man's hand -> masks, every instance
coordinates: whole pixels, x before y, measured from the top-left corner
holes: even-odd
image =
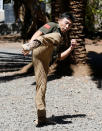
[[[22,52],[24,55],[24,56],[28,55],[30,51],[26,50],[23,49]]]
[[[23,55],[24,53],[24,56],[28,55],[30,51],[29,48],[30,50],[30,43],[24,43],[26,44],[22,44],[23,49],[22,50]]]
[[[77,43],[76,39],[72,39],[71,42],[71,48],[74,49],[76,47]]]

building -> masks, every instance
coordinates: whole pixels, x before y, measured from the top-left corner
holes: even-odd
[[[5,19],[3,6],[3,0],[0,0],[0,22],[3,22]]]
[[[0,35],[13,34],[19,33],[21,28],[20,29],[20,25],[19,24],[15,22],[15,17],[14,13],[13,6],[14,5],[13,0],[12,0],[8,3],[3,3],[3,0],[0,0]]]
[[[14,4],[13,1],[14,0],[12,0],[8,3],[4,4],[6,3],[3,4],[3,0],[0,0],[0,22],[5,22],[3,23],[7,24],[11,23],[9,24],[15,23],[15,18],[14,14],[13,5]]]

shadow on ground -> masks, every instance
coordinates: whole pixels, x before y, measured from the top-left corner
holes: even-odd
[[[31,73],[25,73],[21,74],[16,74],[12,75],[2,76],[0,78],[0,83],[2,83],[16,79],[24,77],[30,76],[34,75]]]
[[[91,70],[92,80],[94,80],[97,84],[97,88],[100,88],[101,90],[102,86],[102,53],[97,53],[93,51],[89,51],[87,55],[88,57],[88,58],[87,62]]]
[[[16,79],[24,77],[30,76],[34,74],[33,70],[33,66],[27,73],[16,73],[16,74],[12,72],[14,72],[19,71],[21,68],[30,63],[32,59],[30,55],[28,56],[24,56],[23,54],[11,53],[4,52],[0,52],[0,73],[4,73],[8,75],[1,75],[0,78],[0,82],[10,81]],[[62,62],[58,62],[58,65],[55,73],[51,75],[48,76],[48,81],[52,81],[51,80],[62,78],[60,77],[67,75],[72,75],[72,71],[70,67],[70,61],[67,59]],[[6,73],[11,72],[11,74],[10,75]],[[33,83],[34,85],[36,84],[34,83]],[[64,66],[65,65],[67,66]]]
[[[29,76],[27,75],[31,75],[31,73],[29,70],[28,73],[21,73],[23,74],[17,73],[19,74],[13,73],[17,71],[18,71],[23,67],[31,62],[31,57],[30,55],[25,57],[23,54],[13,53],[4,52],[0,52],[0,74],[4,74],[0,76],[0,83],[3,82],[8,81],[19,78]],[[9,75],[5,75],[8,73],[9,73]]]
[[[24,66],[30,62],[31,62],[31,56],[27,56],[26,58],[23,54],[10,53],[4,52],[0,52],[0,73],[5,72],[16,71],[20,69],[20,68]]]
[[[53,123],[53,124],[49,122],[49,123],[45,125],[40,125],[43,126],[53,125],[60,124],[72,124],[72,121],[68,121],[68,119],[79,118],[85,118],[86,116],[86,114],[78,114],[74,115],[69,115],[57,116],[53,116],[47,119],[49,120],[55,123]]]
[[[73,123],[70,121],[66,121],[66,119],[71,118],[79,118],[77,117],[82,118],[86,117],[86,115],[84,114],[79,114],[75,115],[69,115],[57,116],[53,116],[50,118],[58,124],[64,124]]]
[[[13,53],[1,52],[0,53],[0,73],[7,72],[13,72],[19,70],[24,66],[28,64],[30,61],[31,63],[31,56],[26,56],[26,57],[22,54]],[[97,53],[93,51],[89,51],[87,55],[88,59],[87,58],[87,62],[91,70],[91,72],[92,80],[96,82],[97,84],[97,88],[102,89],[102,53]],[[52,80],[61,78],[63,76],[71,76],[73,72],[73,71],[70,67],[70,61],[71,60],[67,59],[66,60],[59,62],[58,63],[57,69],[55,73],[51,75],[48,76],[48,81],[51,81]],[[6,75],[0,76],[0,82],[3,82],[12,80],[33,75],[33,68],[31,72],[31,70],[26,73],[16,74],[10,75],[4,76]],[[37,84],[35,83],[31,84],[33,85]]]

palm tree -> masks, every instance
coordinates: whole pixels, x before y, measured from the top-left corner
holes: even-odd
[[[46,19],[45,12],[41,9],[39,0],[28,0],[30,1],[26,0],[14,0],[14,10],[16,18],[17,19],[15,20],[20,19],[22,23],[22,30],[21,35],[22,33],[22,38],[25,40],[30,38],[35,31],[42,25],[45,23],[46,23]]]

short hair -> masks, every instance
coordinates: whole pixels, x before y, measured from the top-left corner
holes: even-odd
[[[59,19],[61,19],[65,18],[69,19],[73,22],[74,22],[74,18],[73,15],[67,12],[64,13],[59,15]]]

